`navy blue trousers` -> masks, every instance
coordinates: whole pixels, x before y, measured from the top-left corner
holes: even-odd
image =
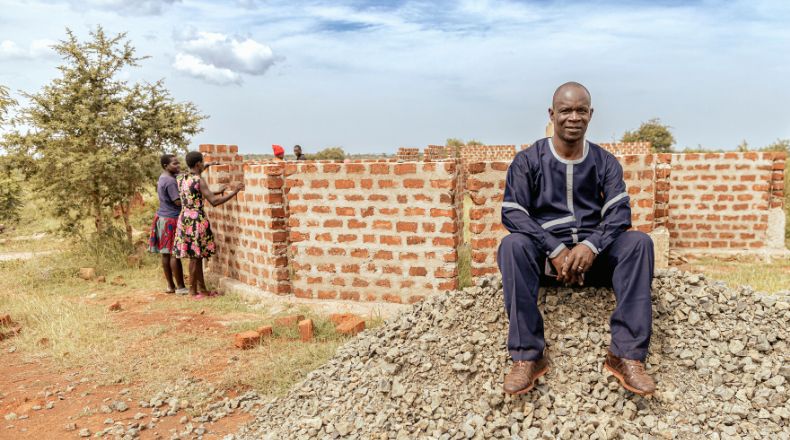
[[[585,286],[612,287],[616,297],[616,307],[610,319],[611,341],[610,351],[618,357],[642,361],[646,358],[652,330],[651,286],[654,267],[653,242],[647,234],[636,231],[625,231],[611,245],[596,257],[592,266],[585,274]],[[545,345],[543,318],[538,308],[537,300],[540,285],[557,285],[556,279],[544,276],[544,267],[546,257],[529,237],[523,234],[511,233],[502,240],[498,250],[497,260],[502,275],[505,307],[509,320],[508,349],[513,360],[536,360],[542,357]]]

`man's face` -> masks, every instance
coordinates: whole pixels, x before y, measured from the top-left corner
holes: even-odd
[[[172,157],[166,168],[167,171],[172,174],[175,175],[180,173],[180,165],[179,161],[177,157]]]
[[[301,147],[297,146],[295,147],[294,148],[294,152],[296,156],[298,156],[302,154],[302,152]]]
[[[581,87],[568,87],[561,90],[554,100],[552,108],[549,109],[549,114],[554,126],[554,130],[559,138],[567,142],[574,142],[584,138],[588,125],[593,113],[591,106],[589,95]]]

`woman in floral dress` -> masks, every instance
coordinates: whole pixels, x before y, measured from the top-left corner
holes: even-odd
[[[178,176],[177,181],[182,207],[181,213],[178,219],[174,246],[176,257],[181,258],[189,258],[190,287],[188,292],[196,299],[202,299],[207,296],[213,296],[217,293],[207,291],[203,274],[203,260],[215,254],[216,247],[209,221],[204,211],[205,200],[213,206],[218,206],[227,202],[237,195],[244,188],[244,184],[237,184],[229,194],[220,195],[211,191],[206,181],[200,175],[210,164],[204,164],[203,155],[199,152],[193,151],[186,154],[186,162],[190,172]]]

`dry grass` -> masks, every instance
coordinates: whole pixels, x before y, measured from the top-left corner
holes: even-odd
[[[245,352],[244,356],[223,372],[220,386],[228,388],[249,387],[271,395],[281,395],[292,385],[305,377],[307,373],[317,368],[333,355],[336,349],[341,345],[342,341],[338,339],[325,339],[320,342],[307,343],[292,341],[285,339],[273,339],[252,350]]]
[[[218,385],[254,389],[263,394],[280,393],[330,357],[345,338],[335,333],[330,321],[307,310],[293,310],[315,320],[315,342],[305,343],[288,339],[297,336],[294,330],[276,329],[276,338],[253,350],[241,351],[230,349],[233,333],[271,323],[274,317],[264,308],[248,304],[235,293],[200,302],[174,296],[144,304],[144,298],[162,290],[163,284],[157,257],[146,255],[142,268],[124,268],[123,258],[97,266],[97,272],[110,278],[122,276],[128,286],[123,287],[80,280],[76,277],[79,267],[102,256],[107,250],[93,248],[86,254],[84,246],[70,245],[66,242],[52,242],[59,246],[59,253],[26,261],[0,262],[0,312],[9,314],[24,327],[20,336],[0,342],[0,349],[13,346],[30,360],[47,360],[59,371],[77,371],[99,384],[122,383],[133,384],[138,393],[145,395],[184,377],[197,374]],[[122,315],[107,311],[107,304],[117,299],[136,297],[143,303],[133,311],[142,315],[158,315],[160,319],[133,325],[121,319]],[[174,317],[178,314],[196,316],[226,325],[203,331],[183,331],[183,322]]]
[[[769,262],[752,260],[738,261],[722,261],[711,258],[702,259],[682,266],[683,269],[702,273],[710,278],[723,281],[732,287],[747,285],[758,291],[772,293],[782,290],[790,290],[790,257],[773,259]]]

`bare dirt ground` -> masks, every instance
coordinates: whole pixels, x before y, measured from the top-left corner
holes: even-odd
[[[11,420],[3,419],[0,439],[32,439],[79,438],[79,431],[87,427],[91,433],[107,428],[107,418],[128,425],[132,423],[147,424],[151,421],[150,408],[142,408],[137,402],[151,398],[142,394],[145,383],[97,384],[91,375],[80,369],[61,371],[48,359],[30,359],[15,348],[13,338],[4,342],[0,365],[0,415],[16,414]],[[125,309],[113,315],[119,325],[131,332],[147,327],[175,323],[175,331],[206,338],[216,338],[218,334],[225,333],[226,325],[219,321],[231,322],[240,318],[237,313],[218,316],[206,316],[205,312],[184,310],[176,312],[164,310],[150,310],[147,306],[156,301],[172,301],[172,297],[164,294],[139,292],[131,296],[122,296],[111,299],[121,303]],[[208,383],[221,382],[222,374],[228,367],[228,361],[240,352],[229,343],[204,355],[207,362],[199,368],[185,372],[186,376],[202,379]],[[155,428],[140,431],[140,439],[170,438],[173,432],[183,432],[182,417],[190,418],[190,409],[185,409],[172,416],[164,417],[155,422]],[[250,419],[247,413],[237,412],[214,423],[205,423],[206,433],[202,438],[215,439],[236,431],[238,426]],[[127,354],[130,360],[145,352],[148,347],[141,345]],[[123,401],[129,408],[121,412],[112,407],[116,401]],[[243,390],[225,389],[222,395],[233,397]]]

